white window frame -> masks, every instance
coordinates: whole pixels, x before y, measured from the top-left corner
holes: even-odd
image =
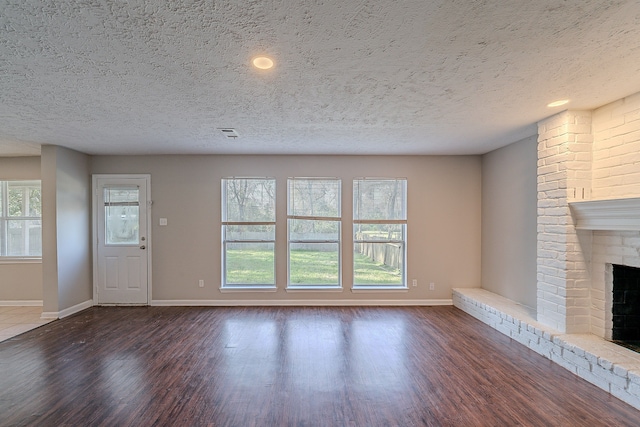
[[[353,244],[354,252],[357,244],[378,244],[385,243],[398,244],[402,245],[402,267],[401,272],[402,278],[400,284],[360,284],[356,283],[355,270],[355,257],[354,255],[353,276],[353,290],[404,290],[408,289],[407,278],[407,230],[408,180],[404,178],[372,177],[361,177],[353,179]],[[404,181],[404,188],[402,212],[404,219],[362,219],[357,217],[357,208],[359,201],[357,199],[362,193],[356,190],[357,183],[365,181]],[[402,239],[380,239],[374,240],[360,239],[356,239],[356,229],[358,224],[397,224],[402,225]]]
[[[247,290],[276,290],[276,284],[276,216],[277,207],[276,196],[274,193],[274,217],[273,221],[227,221],[227,207],[226,202],[227,198],[225,182],[229,180],[256,180],[273,181],[274,185],[274,190],[277,194],[277,183],[275,178],[271,177],[226,177],[221,179],[221,203],[222,217],[221,230],[222,242],[221,253],[222,257],[221,272],[222,274],[220,291]],[[274,279],[273,283],[249,284],[228,284],[226,267],[227,245],[235,243],[272,243],[274,248],[274,261],[273,265]],[[233,239],[227,237],[226,227],[235,225],[257,226],[264,225],[270,225],[274,227],[274,235],[273,239]]]
[[[8,247],[8,227],[9,221],[40,221],[40,228],[42,234],[42,216],[9,216],[9,193],[8,188],[10,183],[26,187],[37,187],[41,190],[41,180],[37,179],[31,179],[29,180],[4,180],[0,181],[0,213],[0,263],[29,262],[41,262],[42,256],[42,246],[40,255],[6,255]],[[28,210],[29,197],[27,197],[26,209]],[[25,241],[27,250],[29,246],[29,242]]]
[[[287,180],[287,287],[287,291],[310,290],[342,290],[342,179],[337,177],[289,177]],[[336,244],[338,249],[338,284],[292,284],[290,263],[291,257],[291,244],[301,244],[299,243],[322,244]],[[338,195],[337,199],[339,216],[335,217],[323,216],[317,216],[295,215],[291,214],[292,205],[291,194],[291,183],[298,180],[302,181],[311,180],[325,180],[336,181],[338,185]],[[303,220],[326,221],[337,222],[338,226],[338,238],[325,240],[303,239],[291,239],[291,220]]]

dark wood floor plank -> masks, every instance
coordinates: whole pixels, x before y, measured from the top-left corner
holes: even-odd
[[[355,307],[343,308],[309,307],[242,308],[146,307],[96,307],[0,343],[0,426],[76,426],[80,425],[105,426],[439,426],[640,426],[640,412],[453,307]]]

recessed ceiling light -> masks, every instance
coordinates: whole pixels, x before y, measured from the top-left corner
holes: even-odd
[[[559,100],[552,102],[547,105],[547,107],[556,107],[564,105],[570,102],[569,101],[568,99],[563,99],[565,100]]]
[[[272,68],[274,64],[273,60],[265,56],[258,56],[253,59],[252,62],[255,67],[259,69],[263,69],[264,70]]]

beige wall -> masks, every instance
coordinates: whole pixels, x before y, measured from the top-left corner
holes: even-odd
[[[43,264],[44,312],[58,313],[92,299],[91,201],[90,156],[61,147],[53,146],[42,146],[43,227]]]
[[[93,156],[91,173],[151,173],[152,205],[153,300],[348,300],[408,300],[451,299],[451,287],[479,287],[480,281],[481,158],[477,156],[441,157],[413,156],[409,157],[357,156]],[[353,177],[408,177],[408,279],[418,279],[419,286],[406,292],[355,294],[351,292],[352,254],[347,250],[343,251],[343,292],[319,292],[287,293],[284,289],[286,281],[286,179],[291,176],[331,176],[343,179],[343,240],[351,237],[352,187]],[[223,293],[219,291],[221,274],[220,179],[232,176],[267,176],[277,178],[277,263],[276,276],[278,291],[274,293]],[[168,219],[168,227],[157,226],[160,217]],[[436,291],[428,291],[428,282],[436,283]],[[205,279],[205,288],[198,288],[198,279]]]
[[[0,301],[35,301],[42,300],[42,266],[40,262],[35,263],[31,262],[27,263],[14,263],[8,264],[0,263]],[[40,170],[40,157],[0,157],[0,180],[21,180],[40,179],[41,175]]]
[[[536,184],[537,148],[536,135],[486,154],[482,158],[482,287],[488,290],[530,307],[536,307],[536,247],[537,232],[536,228],[537,194]]]

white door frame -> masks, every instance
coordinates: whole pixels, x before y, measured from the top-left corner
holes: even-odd
[[[147,262],[147,305],[151,305],[152,287],[152,239],[151,230],[152,232],[151,211],[152,204],[151,197],[151,174],[92,174],[92,240],[93,262],[93,301],[98,301],[98,214],[98,200],[99,194],[97,186],[98,179],[145,179],[147,188],[147,204],[146,208],[147,214],[147,227],[146,234],[147,240],[146,244],[147,248],[146,252],[148,257]]]

